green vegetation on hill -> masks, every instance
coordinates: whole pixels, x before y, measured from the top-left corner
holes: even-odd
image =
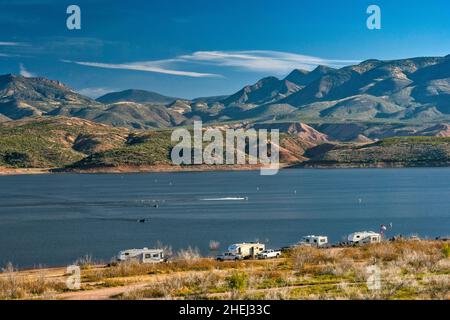
[[[128,134],[128,130],[109,127],[84,120],[71,118],[37,118],[35,119],[4,123],[0,127],[0,166],[15,168],[53,168],[66,166],[85,158],[88,154],[94,150],[105,150],[123,144]]]
[[[450,143],[450,137],[437,137],[417,136],[413,136],[409,137],[393,137],[384,139],[378,143],[383,146],[389,146],[401,144],[412,144],[435,145],[441,145]]]
[[[312,165],[363,166],[446,166],[450,165],[450,138],[446,137],[397,137],[393,138],[388,138],[378,142],[362,145],[337,145],[331,148],[326,148],[323,153],[317,153],[306,165]]]
[[[139,135],[131,136],[126,144],[117,148],[95,153],[92,154],[78,162],[74,163],[71,167],[77,168],[94,167],[106,167],[129,166],[146,166],[153,165],[170,164],[170,152],[172,145],[170,137],[170,131],[155,131]]]
[[[146,167],[171,164],[170,153],[176,142],[171,142],[171,130],[133,131],[122,128],[116,128],[77,118],[57,117],[39,117],[0,124],[0,167],[13,168],[46,168],[76,170],[96,169],[122,167]],[[450,166],[450,137],[403,137],[389,138],[373,143],[358,144],[352,143],[331,143],[326,141],[313,141],[323,136],[311,128],[307,131],[284,131],[280,136],[280,162],[291,165],[302,163],[307,166],[315,166],[319,165],[356,167],[363,166]]]

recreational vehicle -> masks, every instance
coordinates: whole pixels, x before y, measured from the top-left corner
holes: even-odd
[[[371,231],[364,231],[360,232],[355,232],[348,235],[347,239],[350,244],[360,244],[377,243],[381,242],[381,234]]]
[[[135,260],[141,263],[156,263],[165,261],[164,257],[164,253],[162,249],[152,249],[145,248],[141,249],[131,249],[120,251],[117,257],[118,261],[122,261]]]
[[[297,244],[300,246],[323,247],[324,247],[328,245],[328,240],[327,236],[322,236],[310,235],[306,235],[308,236],[304,236],[300,242]]]
[[[233,244],[228,247],[228,252],[241,255],[244,259],[247,258],[255,258],[257,255],[265,250],[265,244],[257,243],[236,243],[238,244]]]

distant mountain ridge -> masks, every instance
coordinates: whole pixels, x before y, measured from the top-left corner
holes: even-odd
[[[118,92],[112,92],[104,95],[96,99],[99,102],[107,104],[119,102],[133,102],[147,104],[147,103],[154,104],[166,104],[171,103],[179,98],[170,97],[159,94],[154,92],[143,90],[131,89]]]
[[[60,82],[43,78],[28,78],[21,76],[8,74],[6,75],[0,75],[0,114],[14,120],[30,116],[39,116],[61,107],[74,106],[83,106],[88,105],[93,106],[100,105],[96,101],[81,95],[75,92]]]
[[[325,75],[312,82],[302,90],[289,96],[280,102],[288,104],[301,109],[311,108],[311,104],[316,103],[331,103],[335,106],[339,103],[339,107],[348,107],[356,102],[353,100],[364,96],[366,101],[357,103],[359,109],[345,112],[339,116],[346,120],[344,113],[353,114],[360,112],[361,108],[366,107],[371,109],[378,108],[375,112],[365,119],[382,118],[410,119],[428,115],[435,118],[450,114],[450,57],[441,58],[437,57],[407,59],[390,61],[368,60],[357,65],[345,67]],[[321,117],[328,117],[332,112],[322,111]],[[351,101],[341,103],[343,99],[348,99],[352,97]]]
[[[262,104],[275,103],[293,94],[302,90],[303,88],[319,78],[334,71],[335,69],[323,66],[319,66],[312,71],[309,71],[298,69],[293,70],[288,76],[281,80],[275,77],[267,77],[260,80],[254,85],[245,86],[244,88],[225,99],[221,101],[224,105],[241,104]]]
[[[22,119],[33,116],[72,116],[112,125],[137,129],[160,128],[191,124],[195,119],[207,122],[245,121],[262,122],[272,121],[295,122],[299,121],[336,123],[343,122],[361,123],[371,121],[387,123],[400,122],[418,122],[433,125],[450,123],[450,55],[445,57],[424,57],[384,61],[374,59],[338,69],[322,66],[310,71],[296,69],[281,79],[272,76],[266,77],[228,96],[204,97],[191,100],[165,96],[154,92],[133,89],[109,93],[95,100],[79,94],[60,82],[41,78],[28,78],[16,75],[0,75],[0,122]]]

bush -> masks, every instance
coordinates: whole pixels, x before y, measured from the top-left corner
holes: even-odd
[[[23,276],[15,269],[11,263],[8,263],[6,267],[2,269],[2,277],[0,277],[0,300],[5,299],[26,299],[35,296],[41,296],[47,294],[64,291],[66,287],[64,282],[53,280],[47,280],[44,274],[39,274],[35,277]]]
[[[95,263],[93,262],[92,255],[88,254],[86,254],[86,255],[77,259],[74,263],[74,265],[76,265],[80,267],[82,269],[86,269],[91,267],[94,266]]]
[[[249,277],[247,273],[243,272],[239,272],[235,271],[227,278],[228,287],[232,290],[243,291],[247,288],[248,282]]]
[[[445,258],[449,258],[450,256],[450,245],[447,243],[445,243],[442,248],[442,252]]]
[[[308,266],[310,267],[312,266],[325,265],[329,263],[334,263],[339,257],[335,254],[321,249],[310,247],[300,247],[295,249],[292,253],[291,257],[293,261],[294,270],[295,269],[301,272],[305,272]]]
[[[200,259],[201,257],[200,253],[198,248],[196,248],[188,247],[187,249],[183,249],[178,252],[176,256],[176,259],[181,260],[183,260],[187,262],[192,262]]]

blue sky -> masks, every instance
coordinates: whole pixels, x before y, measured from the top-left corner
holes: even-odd
[[[106,92],[134,88],[150,90],[173,96],[189,98],[212,95],[229,94],[268,75],[283,77],[293,68],[312,69],[319,63],[339,67],[367,59],[391,59],[421,56],[441,56],[450,54],[450,2],[446,0],[421,1],[389,0],[318,0],[312,1],[290,0],[226,0],[180,0],[120,1],[0,0],[0,73],[21,73],[27,76],[41,76],[62,81],[82,93],[97,96]],[[382,30],[369,30],[366,26],[366,8],[372,4],[380,5],[382,15]],[[82,30],[67,30],[66,25],[66,9],[72,3],[81,7]]]

